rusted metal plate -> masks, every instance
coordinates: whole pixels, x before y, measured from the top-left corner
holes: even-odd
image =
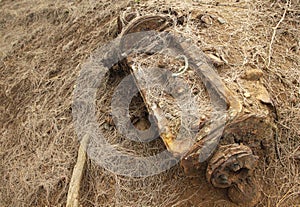
[[[206,98],[206,104],[210,104],[209,96],[215,96],[220,105],[229,110],[229,117],[221,117],[221,119],[233,119],[241,109],[240,103],[236,101],[229,89],[223,83],[218,76],[207,62],[205,56],[196,48],[178,41],[172,35],[160,37],[163,43],[173,38],[172,43],[168,45],[171,49],[173,53],[160,55],[156,54],[146,55],[139,57],[132,55],[127,58],[128,67],[134,76],[146,104],[150,112],[157,118],[159,127],[161,131],[161,136],[170,152],[178,156],[182,156],[191,149],[193,142],[197,141],[203,138],[205,133],[196,136],[198,140],[190,140],[195,135],[189,135],[185,138],[177,136],[178,130],[178,125],[182,124],[180,118],[181,109],[176,109],[176,101],[167,96],[163,97],[159,94],[154,95],[152,90],[144,90],[143,88],[147,87],[146,82],[152,86],[151,79],[155,72],[150,69],[154,67],[166,68],[170,71],[165,78],[160,84],[165,84],[174,88],[177,94],[181,96],[190,92],[185,90],[184,83],[180,84],[180,80],[186,82],[189,86],[187,87],[193,87],[198,90],[205,91],[206,86],[210,88],[211,94],[205,94]],[[135,33],[133,37],[126,38],[123,44],[124,51],[130,50],[135,42],[148,41],[150,37],[144,38],[145,33],[139,33],[144,30],[159,30],[164,29],[172,24],[168,18],[163,16],[148,16],[135,19],[125,27],[121,35],[124,36],[128,34]],[[219,133],[213,133],[208,136],[211,143],[206,151],[213,151],[216,147],[221,134]],[[188,131],[192,131],[192,128],[202,124],[203,120],[197,118],[187,123]],[[181,67],[176,59],[180,56],[184,57],[186,74],[178,71]],[[219,126],[215,129],[205,126],[203,131],[207,132],[212,130],[217,131]],[[169,101],[168,107],[161,107],[159,102]],[[164,118],[167,113],[172,116],[173,121],[168,121]],[[142,62],[146,62],[149,58],[151,61],[142,66]],[[213,109],[209,108],[206,113],[212,113]],[[164,60],[172,55],[168,63]],[[196,108],[203,104],[198,101]],[[161,96],[158,100],[152,98],[156,96]],[[173,107],[173,111],[167,110]],[[204,112],[201,116],[206,116]],[[180,78],[176,77],[180,74]],[[196,67],[200,70],[195,70]],[[211,137],[212,134],[216,137]],[[185,97],[179,97],[182,99]]]

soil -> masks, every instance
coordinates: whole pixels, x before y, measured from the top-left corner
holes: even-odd
[[[268,91],[276,108],[277,117],[274,122],[278,130],[274,140],[274,156],[268,155],[269,159],[260,159],[258,168],[254,172],[262,195],[257,206],[300,206],[300,61],[300,0],[256,1],[239,0],[221,1],[206,0],[166,1],[145,0],[125,1],[92,0],[86,1],[45,1],[39,0],[21,1],[0,0],[0,159],[0,206],[65,206],[73,168],[76,162],[79,141],[76,134],[72,114],[73,92],[80,72],[85,62],[95,50],[118,36],[117,18],[124,10],[137,11],[140,15],[153,14],[165,14],[177,19],[177,31],[190,38],[210,57],[222,79],[228,87],[238,89],[234,92],[248,105],[246,91],[238,86],[247,80],[235,81],[247,76],[247,71],[263,71],[248,78],[253,79],[262,76],[262,84]],[[145,178],[132,178],[116,175],[104,169],[93,160],[89,158],[81,184],[80,205],[85,206],[238,206],[229,200],[225,189],[216,189],[206,181],[205,166],[196,178],[186,176],[179,164],[163,173]],[[117,70],[107,76],[97,95],[97,119],[99,126],[110,142],[128,150],[146,155],[165,149],[162,140],[142,145],[127,140],[118,133],[110,118],[110,104],[112,93],[126,74]],[[145,129],[149,123],[144,119],[147,115],[147,110],[140,96],[131,101],[131,116],[137,128]],[[254,92],[249,87],[250,95]],[[266,103],[270,100],[262,98]]]

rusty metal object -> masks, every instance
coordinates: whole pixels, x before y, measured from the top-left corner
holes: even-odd
[[[206,176],[207,176],[207,180],[213,184],[213,186],[220,188],[226,188],[243,181],[246,177],[250,176],[257,163],[258,157],[254,156],[250,148],[244,145],[232,144],[230,145],[226,145],[220,146],[218,150],[211,159],[208,164]]]
[[[187,175],[197,175],[201,166],[208,164],[206,175],[208,182],[217,188],[227,188],[229,198],[236,203],[253,205],[258,202],[260,193],[257,185],[253,178],[253,171],[257,165],[258,161],[258,156],[263,157],[267,154],[273,154],[273,147],[272,140],[274,136],[274,105],[267,91],[260,80],[262,76],[261,72],[252,71],[248,72],[240,81],[244,88],[245,92],[243,97],[238,96],[235,90],[230,90],[223,82],[218,75],[212,72],[211,68],[212,66],[205,61],[205,57],[197,55],[194,48],[185,42],[178,42],[175,49],[186,56],[189,61],[189,67],[193,69],[200,68],[200,76],[205,85],[209,85],[213,93],[209,95],[216,96],[221,103],[226,105],[228,117],[222,117],[226,123],[225,131],[221,130],[222,126],[218,126],[212,129],[206,123],[202,125],[200,131],[210,131],[209,134],[199,132],[196,144],[191,145],[188,139],[177,139],[168,120],[163,113],[161,108],[150,100],[148,90],[141,90],[141,95],[150,113],[156,118],[157,124],[160,129],[160,135],[164,142],[168,150],[176,156],[182,156],[181,165]],[[170,18],[165,16],[146,16],[134,18],[123,30],[121,36],[132,33],[151,30],[162,31],[169,27],[173,24]],[[127,70],[132,73],[135,78],[136,84],[141,89],[143,84],[145,84],[145,76],[141,75],[140,69],[134,69],[134,61],[137,60],[129,56],[126,61]],[[123,44],[124,49],[131,46],[138,39],[127,39]],[[202,157],[206,154],[210,155],[210,159],[204,163],[200,162]],[[209,154],[214,150],[217,145],[219,146],[213,155]]]
[[[244,145],[234,144],[220,146],[219,148],[209,162],[206,173],[207,180],[215,187],[220,188],[229,188],[228,193],[229,196],[232,201],[238,203],[256,203],[259,199],[259,193],[257,185],[253,180],[253,171],[257,164],[258,156],[253,155],[252,150],[248,147]]]
[[[241,110],[241,106],[239,102],[234,98],[231,92],[214,72],[210,65],[206,61],[204,55],[198,56],[194,53],[196,48],[191,48],[190,46],[183,43],[177,43],[175,50],[179,51],[187,56],[191,60],[190,67],[195,69],[196,68],[200,68],[200,74],[198,74],[204,81],[206,85],[209,85],[215,96],[218,97],[218,101],[223,102],[221,103],[226,104],[229,109],[229,119],[233,119]],[[126,26],[121,34],[121,36],[132,33],[137,33],[141,31],[155,30],[159,31],[163,30],[172,25],[172,21],[168,17],[164,16],[146,16],[144,17],[139,17],[130,22],[127,27]],[[177,155],[182,155],[186,153],[191,146],[187,147],[181,147],[186,144],[188,139],[182,140],[175,139],[176,136],[170,132],[169,128],[164,125],[167,125],[162,122],[158,124],[165,133],[160,133],[168,149],[173,153]],[[210,151],[216,147],[221,134],[219,133],[217,136],[211,137],[212,134],[207,137],[208,141],[206,142],[211,142],[210,147]],[[157,109],[153,109],[153,104],[149,103],[146,92],[142,90],[142,95],[150,111],[158,116]],[[126,41],[123,42],[123,48],[130,48],[140,38],[136,38],[137,34],[134,39],[126,38]],[[131,71],[135,76],[138,87],[143,82],[145,82],[144,77],[138,76],[137,71],[131,70]],[[142,40],[144,34],[141,34],[141,38]],[[199,140],[204,137],[198,137]],[[157,119],[162,121],[162,118]],[[205,151],[206,150],[198,149],[199,150]],[[129,68],[133,68],[130,65]]]

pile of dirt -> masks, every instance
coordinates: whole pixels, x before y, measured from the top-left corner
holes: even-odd
[[[117,17],[125,10],[137,12],[141,15],[150,14],[165,14],[176,20],[175,30],[196,43],[213,61],[223,81],[229,85],[243,75],[246,70],[259,69],[263,71],[264,85],[272,95],[278,116],[276,123],[278,131],[275,141],[277,156],[270,160],[262,160],[256,174],[261,187],[262,197],[258,206],[285,206],[300,205],[299,193],[300,185],[300,70],[300,4],[299,0],[281,1],[249,1],[245,0],[235,1],[151,1],[67,1],[63,3],[59,1],[16,1],[2,0],[0,4],[0,100],[1,106],[0,129],[1,133],[0,146],[1,168],[0,206],[64,206],[66,202],[68,187],[76,160],[79,142],[73,125],[72,112],[73,90],[82,65],[95,50],[118,35]],[[213,188],[205,179],[205,172],[194,178],[187,177],[178,165],[161,174],[145,178],[130,178],[116,175],[104,169],[93,160],[88,160],[80,193],[82,206],[236,206],[228,200],[223,190]],[[145,155],[164,149],[162,141],[157,139],[155,143],[142,145],[132,142],[119,134],[110,119],[110,101],[115,88],[126,75],[121,71],[116,70],[114,74],[107,74],[105,83],[99,90],[97,96],[97,120],[104,135],[114,144],[118,144],[129,151],[137,151]],[[132,100],[131,115],[137,121],[147,116],[147,110],[140,96]],[[244,92],[241,88],[237,93],[244,98]],[[143,123],[136,127],[147,128],[147,123]]]

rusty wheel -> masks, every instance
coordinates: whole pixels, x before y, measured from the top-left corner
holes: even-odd
[[[255,204],[259,198],[259,192],[257,186],[252,177],[253,171],[257,164],[258,158],[257,156],[253,155],[252,150],[248,147],[244,145],[234,144],[220,146],[216,153],[209,162],[208,164],[206,176],[208,181],[215,187],[220,188],[229,188],[228,195],[231,200],[236,203],[251,203]]]

